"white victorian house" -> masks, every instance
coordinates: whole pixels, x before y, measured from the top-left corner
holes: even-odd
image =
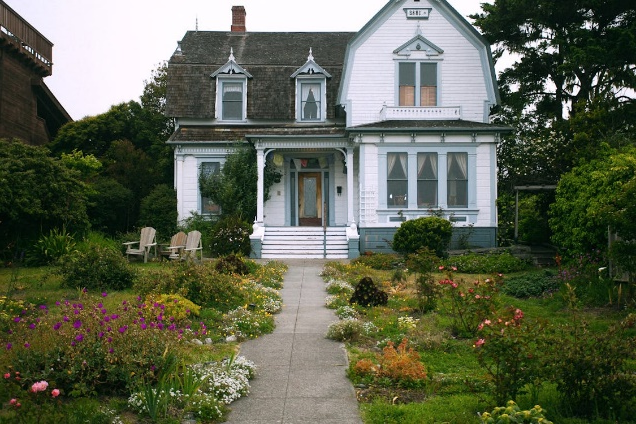
[[[168,141],[175,149],[175,182],[180,220],[193,213],[218,214],[218,207],[201,196],[198,186],[198,172],[217,172],[237,142],[252,143],[257,150],[259,177],[257,207],[252,238],[252,257],[355,257],[367,251],[390,251],[390,241],[402,221],[437,214],[454,222],[454,244],[461,240],[475,247],[493,247],[496,243],[497,222],[496,199],[496,146],[500,134],[510,130],[489,123],[489,112],[499,99],[489,45],[475,29],[444,0],[391,0],[357,33],[327,32],[247,32],[244,7],[234,6],[231,32],[188,31],[170,60],[168,70],[167,114],[176,119],[176,130]],[[271,198],[264,202],[263,175],[265,165],[276,167],[284,177],[270,189]]]

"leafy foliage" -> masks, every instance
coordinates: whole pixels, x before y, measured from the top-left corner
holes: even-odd
[[[553,233],[552,241],[567,250],[573,256],[607,245],[608,225],[624,239],[629,240],[636,239],[636,188],[636,146],[619,151],[615,151],[602,158],[579,165],[563,176],[557,187],[556,200],[550,210],[550,223]]]
[[[31,261],[38,264],[50,264],[54,263],[62,257],[72,252],[76,244],[73,236],[65,231],[65,229],[60,230],[56,228],[50,231],[48,235],[43,235],[38,241],[34,247]]]
[[[483,424],[502,424],[506,423],[533,424],[552,424],[552,422],[546,419],[544,415],[545,411],[539,405],[535,405],[531,410],[523,410],[513,401],[511,400],[507,402],[505,407],[497,407],[490,413],[485,411],[481,416],[481,420]]]
[[[349,301],[350,304],[356,304],[367,307],[370,306],[375,306],[386,305],[388,301],[388,297],[387,293],[377,288],[371,277],[363,277],[355,287],[354,291]]]
[[[403,259],[400,255],[392,254],[371,252],[367,252],[367,253],[352,260],[353,263],[359,263],[365,266],[378,270],[391,270],[401,265]]]
[[[252,226],[238,215],[227,215],[213,225],[212,229],[208,232],[209,236],[207,238],[209,241],[207,245],[212,256],[221,256],[234,254],[248,256],[251,250],[251,246],[249,236],[251,234]]]
[[[62,286],[70,288],[81,288],[93,290],[120,290],[132,287],[136,274],[135,270],[130,267],[125,257],[118,251],[112,248],[89,244],[84,249],[75,251],[61,258],[59,271],[62,276]]]
[[[519,298],[540,297],[544,295],[558,291],[560,282],[556,275],[549,271],[545,271],[540,273],[530,273],[519,276],[506,278],[502,288],[503,293]]]
[[[173,234],[177,232],[177,218],[178,218],[176,193],[172,187],[166,184],[159,184],[153,188],[151,192],[141,202],[139,221],[139,226],[142,227],[150,226],[154,227],[162,239],[168,240]]]
[[[403,222],[394,236],[392,247],[395,251],[402,253],[415,253],[420,249],[425,247],[435,252],[438,257],[445,257],[452,235],[452,224],[447,220],[434,216],[414,219]]]
[[[65,227],[69,232],[80,233],[88,229],[88,219],[86,211],[87,189],[85,185],[79,178],[79,173],[68,168],[60,161],[49,156],[49,152],[46,148],[27,145],[17,140],[9,141],[0,139],[0,238],[3,242],[0,251],[5,258],[19,249],[31,248],[42,232],[47,232],[55,228]]]
[[[228,155],[225,163],[219,173],[206,174],[202,172],[199,175],[199,186],[202,195],[209,198],[221,207],[222,216],[235,216],[250,220],[256,216],[257,182],[258,178],[257,169],[257,152],[253,145],[238,145],[233,154]],[[271,163],[264,169],[264,200],[266,201],[270,198],[269,191],[272,184],[280,182],[281,175]]]
[[[245,275],[249,273],[249,270],[247,266],[240,257],[232,254],[218,259],[215,264],[215,268],[219,273],[232,275],[231,274]]]
[[[521,271],[528,269],[530,265],[526,260],[513,256],[510,252],[506,251],[498,253],[486,253],[482,254],[474,253],[469,253],[450,257],[443,262],[446,268],[454,267],[466,273],[477,274],[509,273]]]

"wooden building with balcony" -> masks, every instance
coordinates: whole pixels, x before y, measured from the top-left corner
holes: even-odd
[[[0,138],[12,139],[19,138],[31,145],[41,145],[51,141],[62,125],[72,120],[70,116],[45,84],[44,79],[52,74],[52,52],[53,44],[2,0],[0,0]]]

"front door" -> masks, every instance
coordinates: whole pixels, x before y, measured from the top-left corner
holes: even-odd
[[[322,174],[318,172],[316,173],[299,173],[298,186],[299,209],[298,213],[300,226],[322,226]]]

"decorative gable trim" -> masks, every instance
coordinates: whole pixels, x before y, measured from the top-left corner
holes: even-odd
[[[231,48],[230,55],[227,62],[221,67],[210,75],[212,78],[216,78],[220,74],[225,74],[229,75],[238,74],[242,74],[249,78],[253,78],[251,74],[238,64],[237,63],[233,54],[233,48]]]
[[[444,53],[443,49],[440,48],[433,43],[426,39],[421,33],[420,27],[418,25],[418,32],[416,36],[410,40],[393,51],[393,53],[402,56],[410,56],[413,51],[424,52],[428,56],[436,56],[440,55]]]
[[[313,56],[311,47],[310,46],[309,55],[306,63],[294,72],[289,78],[295,78],[300,75],[308,75],[312,76],[316,74],[323,74],[327,78],[331,78],[331,75],[319,65],[315,62]]]

